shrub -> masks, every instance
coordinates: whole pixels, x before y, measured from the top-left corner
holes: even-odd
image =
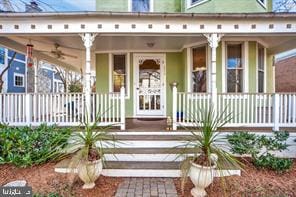
[[[28,127],[14,127],[2,126],[0,129],[0,164],[10,163],[15,165],[19,167],[25,167],[44,163],[53,159],[59,155],[61,149],[65,146],[70,135],[70,130],[66,128],[60,128],[53,126],[42,125],[36,128]]]
[[[288,145],[287,146],[286,141],[289,136],[289,132],[274,132],[274,134],[271,138],[264,135],[260,135],[251,134],[247,132],[235,132],[233,135],[227,135],[228,141],[231,145],[231,150],[233,153],[241,155],[246,154],[251,154],[254,165],[259,168],[265,168],[273,170],[280,172],[285,171],[291,168],[293,161],[290,159],[282,158],[278,158],[271,152],[280,152],[287,149]]]

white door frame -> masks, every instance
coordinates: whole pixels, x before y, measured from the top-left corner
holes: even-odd
[[[133,56],[133,74],[134,86],[133,84],[134,96],[134,117],[152,117],[150,118],[157,117],[166,117],[166,54],[164,53],[134,53]],[[158,115],[152,115],[154,114],[149,115],[144,114],[142,115],[137,113],[138,103],[138,95],[137,91],[139,79],[139,60],[141,59],[160,59],[161,63],[161,69],[160,67],[161,72],[160,77],[161,75],[161,81],[162,85],[161,94],[162,114]]]

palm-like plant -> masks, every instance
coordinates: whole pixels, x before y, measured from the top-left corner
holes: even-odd
[[[226,109],[220,114],[216,114],[216,113],[211,105],[209,108],[198,109],[197,115],[200,118],[196,119],[192,116],[193,123],[196,130],[190,130],[191,136],[186,140],[182,146],[186,148],[190,148],[195,150],[193,156],[187,158],[182,162],[181,166],[182,178],[181,177],[182,185],[182,190],[183,190],[189,173],[192,165],[196,164],[201,167],[207,169],[214,170],[214,168],[218,169],[223,169],[231,167],[240,169],[240,162],[234,158],[231,154],[227,152],[227,147],[221,144],[225,144],[226,138],[220,136],[217,130],[222,127],[232,119],[232,114],[226,114]],[[202,179],[199,174],[196,174],[200,179]],[[211,176],[214,174],[211,172]]]
[[[99,121],[101,116],[97,115],[91,124],[87,115],[82,123],[84,130],[80,131],[74,132],[67,147],[65,148],[64,153],[64,157],[70,156],[71,158],[68,166],[72,171],[77,169],[79,177],[86,183],[84,186],[86,189],[94,187],[94,182],[98,177],[102,170],[105,158],[104,157],[104,150],[108,147],[116,147],[116,141],[115,136],[109,133],[109,128],[113,125],[103,126],[98,126],[100,122]]]

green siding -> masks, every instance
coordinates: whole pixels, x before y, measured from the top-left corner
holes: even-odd
[[[266,92],[270,93],[274,93],[274,65],[273,67],[274,56],[272,55],[268,55],[267,58],[267,67],[266,72],[267,72],[266,76],[267,76]],[[268,51],[267,52],[268,54]]]
[[[168,116],[172,116],[172,90],[170,84],[170,83],[175,82],[176,82],[180,85],[178,85],[178,90],[179,92],[183,92],[184,90],[184,81],[187,81],[183,78],[185,74],[185,66],[183,61],[182,55],[183,57],[183,53],[167,53],[166,56],[166,89],[167,103],[166,101],[167,114]]]
[[[154,0],[154,11],[157,12],[173,12],[171,13],[177,12],[181,12],[181,1],[179,0]]]
[[[257,43],[255,42],[249,42],[249,68],[248,66],[249,72],[249,79],[248,77],[249,85],[249,92],[252,93],[256,93],[257,89],[257,84],[256,80],[257,76],[257,64],[256,66],[257,60],[256,47]]]
[[[217,92],[220,93],[222,92],[222,46],[221,41],[217,49],[216,50],[217,59],[216,60],[216,74],[217,88]],[[208,85],[210,85],[209,83]]]
[[[188,9],[184,9],[184,12],[195,13],[240,13],[244,12],[248,13],[253,12],[265,12],[269,10],[265,8],[256,0],[210,0],[201,4]]]
[[[128,0],[96,0],[96,10],[99,11],[116,11],[121,12],[119,11],[126,12],[128,11]]]
[[[186,7],[186,0],[154,0],[154,4],[153,6],[155,12],[168,12],[173,13],[178,12],[201,13],[239,13],[246,12],[244,13],[255,12],[263,12],[272,11],[272,0],[268,0],[267,9],[262,6],[257,0],[210,0],[206,2],[188,9]],[[96,0],[96,11],[105,11],[128,12],[128,6],[129,0]]]
[[[100,93],[104,93],[109,92],[109,67],[108,54],[97,54],[96,57],[96,91]]]

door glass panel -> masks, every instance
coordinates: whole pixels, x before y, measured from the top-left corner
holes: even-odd
[[[139,109],[142,110],[160,110],[161,108],[161,89],[160,68],[160,64],[158,63],[154,60],[146,60],[141,64],[139,66]]]

